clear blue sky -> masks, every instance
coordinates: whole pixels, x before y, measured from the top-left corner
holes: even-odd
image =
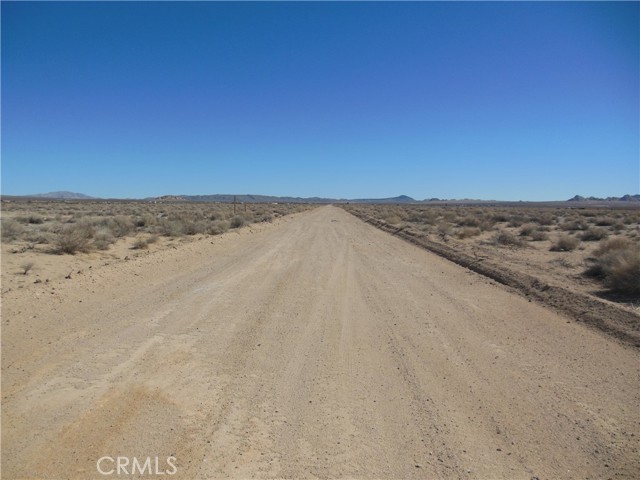
[[[247,193],[302,196],[381,197],[405,194],[418,198],[565,199],[575,194],[605,196],[640,192],[640,38],[640,3],[564,3],[172,3],[15,3],[2,1],[2,192],[9,195],[68,190],[104,197],[141,197],[168,194]]]

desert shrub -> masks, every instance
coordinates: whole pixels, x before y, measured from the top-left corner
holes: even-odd
[[[263,214],[256,219],[256,222],[272,222],[273,220],[273,216],[270,214]]]
[[[534,231],[537,227],[534,223],[528,223],[521,226],[519,233],[520,236],[530,236]]]
[[[246,221],[244,217],[240,215],[235,215],[231,220],[230,224],[230,228],[239,228],[245,225]]]
[[[459,219],[458,218],[457,224],[461,226],[472,227],[478,227],[481,221],[481,219],[477,217],[471,216],[466,216],[468,217],[463,217]]]
[[[611,226],[615,223],[615,219],[610,217],[597,217],[594,222],[596,226]]]
[[[500,231],[494,239],[494,243],[501,245],[508,246],[523,246],[523,241],[510,232],[504,231]]]
[[[160,238],[156,235],[150,235],[146,240],[148,244],[152,244],[157,242],[159,239]]]
[[[551,247],[550,250],[559,252],[574,251],[578,246],[581,241],[577,238],[566,235],[561,235]]]
[[[548,234],[544,231],[540,230],[536,230],[531,233],[530,237],[532,241],[543,241],[548,239]]]
[[[141,228],[150,227],[156,224],[157,220],[155,216],[151,214],[145,214],[140,216],[139,216],[135,219],[134,224],[136,228]]]
[[[627,248],[631,246],[631,242],[627,239],[623,237],[617,237],[605,241],[601,241],[597,249],[592,253],[596,257],[600,257],[605,255],[615,250],[622,250]]]
[[[437,225],[437,229],[439,233],[439,234],[444,235],[451,235],[451,234],[453,230],[453,226],[450,224],[446,222],[439,222]]]
[[[161,235],[171,237],[177,237],[183,235],[183,226],[182,222],[175,220],[170,220],[163,218],[160,222],[158,226],[158,233]]]
[[[123,215],[117,215],[108,219],[107,225],[110,230],[115,237],[123,237],[127,235],[134,229],[134,225],[132,220],[128,217]]]
[[[90,248],[90,242],[94,234],[93,228],[87,225],[68,225],[58,234],[54,241],[55,252],[59,253],[74,254],[78,252],[87,252]]]
[[[522,215],[513,215],[510,219],[508,225],[508,226],[513,227],[519,227],[529,220],[528,219],[528,218]]]
[[[577,220],[567,220],[560,225],[561,230],[569,231],[586,230],[588,227],[587,223],[584,220],[581,219]]]
[[[11,241],[17,239],[24,231],[24,227],[14,220],[15,219],[4,218],[1,221],[1,237],[3,241]]]
[[[617,220],[611,227],[614,232],[621,232],[625,227],[623,222],[619,220]]]
[[[216,235],[221,234],[227,231],[230,227],[230,225],[228,221],[222,220],[216,220],[208,227],[207,232],[208,233],[212,235]]]
[[[580,237],[582,241],[598,241],[603,239],[607,237],[608,233],[605,229],[601,228],[594,227],[587,230],[582,233]]]
[[[29,214],[31,215],[23,216],[19,216],[15,218],[18,222],[26,224],[41,224],[45,221],[44,220],[40,215],[34,214]]]
[[[143,238],[137,238],[132,245],[131,249],[147,249],[149,244],[147,240]]]
[[[52,234],[46,231],[34,230],[36,231],[31,231],[26,233],[25,238],[28,241],[35,244],[49,244],[52,240]]]
[[[464,227],[463,229],[459,230],[456,234],[458,238],[462,239],[471,237],[479,235],[482,231],[477,227]]]
[[[605,272],[605,284],[615,291],[636,295],[640,295],[640,248],[635,247],[617,251],[607,256],[606,260],[608,260],[604,268]]]
[[[111,233],[109,229],[100,229],[94,234],[94,238],[93,242],[95,247],[99,250],[107,250],[110,245],[114,243],[115,239]]]
[[[184,234],[189,235],[194,235],[202,233],[206,231],[207,226],[205,222],[201,221],[193,221],[187,220],[183,225],[183,230]]]
[[[382,217],[383,220],[387,223],[395,225],[400,224],[402,220],[399,215],[393,214],[387,214]],[[236,228],[234,227],[232,225],[232,228]],[[233,223],[233,218],[232,221]]]
[[[544,213],[539,215],[532,219],[533,222],[539,224],[537,225],[542,225],[547,226],[552,225],[555,221],[555,217],[550,213]]]
[[[27,275],[29,271],[33,268],[34,264],[34,262],[29,261],[27,262],[22,263],[20,267],[22,270],[23,275]]]
[[[606,285],[613,290],[618,292],[636,295],[640,294],[640,247],[627,243],[625,247],[624,242],[616,242],[605,246],[602,250],[597,251],[598,255],[591,265],[585,270],[586,275],[602,279]]]

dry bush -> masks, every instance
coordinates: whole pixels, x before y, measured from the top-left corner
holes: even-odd
[[[607,256],[607,262],[604,267],[605,273],[605,284],[614,291],[635,295],[640,295],[640,248],[637,247],[620,250]]]
[[[97,231],[94,235],[93,243],[95,247],[99,250],[108,250],[109,246],[115,242],[115,239],[112,234],[110,230],[104,228]]]
[[[113,217],[108,219],[107,225],[110,230],[114,236],[118,238],[123,237],[127,235],[133,231],[134,225],[132,219],[126,216],[122,215],[117,215]]]
[[[157,233],[164,236],[171,237],[178,237],[184,234],[183,230],[183,226],[181,222],[174,220],[169,220],[164,218],[159,221]]]
[[[559,252],[565,252],[572,251],[576,249],[580,243],[580,239],[566,235],[561,235],[551,247],[549,250]]]
[[[480,228],[476,227],[465,227],[462,229],[457,231],[456,235],[459,239],[463,239],[473,237],[479,235],[481,232]]]
[[[382,218],[386,223],[394,225],[400,224],[402,221],[401,217],[396,214],[391,213],[384,216]]]
[[[536,230],[531,233],[530,237],[532,241],[543,241],[548,239],[548,234],[544,231],[540,230]]]
[[[607,237],[609,233],[605,229],[601,228],[593,227],[583,232],[580,237],[582,241],[599,241]]]
[[[13,219],[7,218],[3,218],[1,221],[1,237],[3,241],[12,241],[17,239],[24,231],[24,227],[17,222]]]
[[[29,271],[33,268],[34,264],[34,262],[29,262],[22,263],[20,269],[21,267],[23,275],[27,275]]]
[[[576,219],[572,220],[566,219],[560,226],[561,229],[567,231],[571,231],[586,230],[588,227],[587,223],[582,219]]]
[[[198,234],[205,233],[207,229],[206,223],[202,221],[198,221],[186,220],[183,225],[183,230],[184,234],[189,235],[194,235]]]
[[[442,235],[451,235],[453,230],[453,226],[450,224],[446,222],[439,222],[437,225],[437,229],[439,234]]]
[[[19,216],[15,218],[18,222],[26,224],[41,224],[45,221],[44,220],[40,215],[34,214],[29,214],[31,215],[23,216]]]
[[[149,244],[147,240],[147,239],[142,238],[138,238],[133,243],[131,248],[135,250],[140,249],[147,249]]]
[[[594,253],[595,258],[585,272],[586,275],[601,279],[610,288],[615,291],[628,294],[636,295],[640,294],[640,247],[629,242],[623,239],[613,239],[603,243]]]
[[[239,215],[235,215],[231,220],[230,224],[230,228],[238,228],[242,227],[246,224],[246,220],[243,216]]]
[[[528,218],[522,215],[513,215],[510,219],[508,225],[509,227],[513,227],[515,228],[519,227],[525,223],[529,220]]]
[[[513,234],[507,231],[501,231],[494,237],[494,243],[499,245],[510,246],[523,246],[524,244],[523,240],[519,238]]]
[[[612,226],[617,221],[613,218],[609,217],[597,217],[594,222],[596,226]]]
[[[216,235],[224,233],[229,230],[230,226],[229,222],[225,220],[216,220],[207,228],[207,233],[212,235]]]
[[[519,233],[520,236],[529,236],[535,231],[537,227],[534,223],[528,223],[521,226]]]
[[[77,225],[68,225],[58,234],[54,241],[55,252],[58,253],[74,254],[78,252],[86,252],[90,250],[90,242],[94,234],[93,228],[87,225]]]
[[[617,237],[605,241],[601,241],[597,249],[592,253],[596,257],[600,257],[605,255],[612,251],[617,250],[622,250],[627,248],[631,246],[631,242],[627,239],[623,237]]]

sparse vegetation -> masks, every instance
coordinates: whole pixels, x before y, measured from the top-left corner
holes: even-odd
[[[242,214],[234,214],[233,204],[202,203],[100,202],[87,201],[77,202],[40,201],[36,202],[7,202],[3,204],[2,239],[3,243],[26,241],[34,245],[51,245],[47,252],[74,254],[91,250],[106,251],[122,237],[140,237],[140,243],[137,248],[144,248],[143,243],[151,244],[161,236],[174,238],[192,235],[216,235],[224,233],[230,228],[239,228],[254,222],[269,222],[281,216],[306,209],[311,206],[292,204],[256,204],[244,207]]]
[[[90,226],[77,224],[79,225],[68,225],[58,234],[54,241],[55,250],[57,253],[72,254],[79,252],[87,252],[90,248],[90,242],[94,234],[93,230]]]
[[[499,245],[508,246],[521,246],[524,244],[523,241],[512,233],[505,231],[501,231],[495,236],[494,242]]]
[[[552,246],[549,250],[556,252],[567,252],[572,251],[576,249],[580,243],[580,239],[565,234],[560,236]]]
[[[29,261],[21,264],[22,273],[23,275],[27,275],[29,271],[31,271],[34,266],[34,262]]]
[[[640,283],[637,279],[637,250],[640,246],[640,210],[634,205],[608,209],[604,208],[582,209],[558,207],[497,206],[437,205],[424,204],[420,205],[346,205],[346,209],[365,218],[375,218],[427,238],[478,258],[492,259],[508,268],[520,269],[557,283],[571,282],[574,288],[590,291],[594,288],[592,283],[575,281],[576,269],[587,261],[589,275],[603,285],[617,292],[633,293],[635,284]],[[496,248],[496,246],[519,247],[526,245],[530,248]]]

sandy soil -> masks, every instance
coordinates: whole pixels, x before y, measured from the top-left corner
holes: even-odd
[[[29,285],[2,294],[2,478],[99,478],[95,463],[101,456],[177,457],[178,478],[637,478],[640,474],[640,378],[638,350],[503,289],[494,282],[373,227],[338,208],[329,205],[251,231],[247,229],[167,249],[63,279]]]

